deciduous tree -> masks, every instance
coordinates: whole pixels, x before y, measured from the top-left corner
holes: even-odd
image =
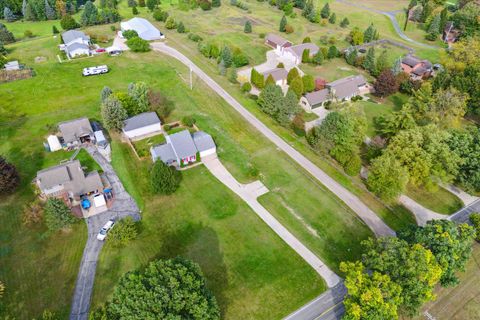
[[[164,163],[158,159],[153,165],[150,174],[150,183],[152,190],[155,194],[161,194],[168,195],[173,193],[177,190],[180,185],[181,179],[181,173],[173,168],[168,166]]]
[[[15,166],[7,161],[4,157],[0,156],[0,195],[9,194],[14,192],[20,183],[20,177],[18,172]]]
[[[135,222],[132,217],[128,217],[121,220],[116,223],[114,228],[109,232],[108,237],[108,243],[114,247],[123,247],[138,236],[138,230]]]
[[[390,69],[384,69],[380,74],[376,80],[374,84],[375,92],[375,94],[379,96],[384,97],[388,96],[398,91],[399,87],[399,86],[393,73]]]
[[[148,111],[149,107],[148,92],[149,91],[148,86],[145,82],[136,82],[128,84],[128,95],[132,98],[135,103],[135,107],[133,111],[133,115]]]
[[[127,111],[123,107],[118,99],[114,97],[110,96],[102,103],[101,112],[103,120],[103,123],[106,128],[110,130],[122,130],[124,123],[123,123],[127,116]]]
[[[367,185],[370,191],[371,191],[384,200],[389,202],[397,199],[404,191],[409,179],[408,172],[395,157],[389,154],[384,154],[372,161],[367,180]]]

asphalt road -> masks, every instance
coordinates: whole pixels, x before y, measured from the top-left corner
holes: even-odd
[[[175,49],[162,42],[155,42],[150,45],[154,50],[175,58],[187,66],[214,91],[218,94],[239,113],[244,118],[267,138],[325,186],[355,212],[377,236],[394,236],[395,232],[389,227],[369,208],[356,196],[342,186],[319,168],[312,162],[278,136],[237,101],[218,84],[184,55]]]
[[[480,213],[480,198],[469,205],[461,209],[457,212],[449,217],[448,219],[453,221],[457,223],[468,223],[469,221],[470,214],[475,213]]]
[[[91,298],[95,277],[97,263],[99,254],[105,242],[96,239],[97,234],[101,228],[108,220],[113,219],[117,221],[130,215],[136,221],[140,220],[139,209],[135,202],[126,191],[111,165],[105,159],[95,148],[89,147],[87,150],[101,167],[111,185],[115,199],[111,208],[107,211],[88,218],[86,220],[88,231],[88,238],[84,250],[79,272],[77,277],[70,315],[70,320],[87,320],[89,314]]]

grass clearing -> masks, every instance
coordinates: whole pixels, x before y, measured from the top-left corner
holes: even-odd
[[[164,134],[160,134],[155,136],[136,141],[132,143],[139,157],[149,157],[150,155],[150,148],[158,144],[162,144],[166,142]]]
[[[420,188],[410,185],[409,185],[405,194],[426,208],[438,213],[448,215],[452,214],[456,212],[463,207],[463,203],[460,199],[450,192],[438,186],[438,190],[430,192],[424,188]]]

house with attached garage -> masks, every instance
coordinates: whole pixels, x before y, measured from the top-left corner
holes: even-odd
[[[287,83],[287,78],[288,72],[283,68],[274,68],[276,69],[269,70],[262,73],[262,75],[263,75],[265,82],[270,75],[271,75],[277,85],[282,86],[286,85]]]
[[[60,140],[63,146],[70,148],[74,148],[79,146],[85,143],[93,142],[95,138],[93,129],[88,118],[84,117],[76,119],[59,123],[58,127],[60,134]]]
[[[182,167],[195,162],[200,161],[201,157],[205,157],[216,153],[216,146],[211,136],[202,131],[196,132],[192,135],[187,129],[171,135],[166,135],[166,143],[161,145],[152,146],[150,150],[153,162],[160,160],[166,164],[177,167]]]
[[[275,34],[266,34],[265,40],[265,44],[273,48],[277,53],[281,55],[283,53],[284,49],[292,46],[291,42]]]
[[[122,130],[124,134],[127,138],[135,140],[141,138],[158,134],[162,132],[161,126],[161,122],[159,118],[155,112],[145,112],[132,117],[124,121],[124,126]]]
[[[282,56],[289,59],[297,65],[301,63],[302,61],[303,52],[306,50],[310,51],[309,52],[309,57],[312,58],[319,51],[319,47],[316,45],[312,43],[305,43],[301,44],[289,47],[284,50]]]
[[[71,30],[64,32],[61,36],[64,44],[60,46],[60,49],[64,51],[69,58],[73,58],[77,56],[86,55],[90,55],[90,37],[84,33],[80,31],[76,30]]]
[[[312,109],[318,108],[323,106],[325,102],[329,100],[329,92],[331,92],[327,89],[322,89],[320,90],[308,93],[305,95],[301,97],[300,102],[301,107],[307,112],[312,112]]]
[[[137,32],[138,36],[144,40],[150,41],[164,39],[165,37],[160,31],[147,20],[139,17],[135,17],[131,19],[120,24],[122,32],[129,30],[133,30]]]
[[[412,55],[407,55],[402,59],[401,64],[402,70],[409,75],[412,80],[420,80],[428,78],[432,75],[433,71],[433,66],[431,62],[427,60],[422,60]]]

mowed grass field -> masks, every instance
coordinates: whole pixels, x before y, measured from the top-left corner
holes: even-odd
[[[1,233],[6,239],[0,264],[0,278],[6,282],[5,308],[2,315],[14,315],[21,320],[36,317],[46,308],[67,315],[86,235],[85,226],[80,222],[71,233],[42,238],[42,231],[26,229],[20,222],[21,207],[35,198],[30,183],[38,170],[65,156],[60,154],[55,160],[44,152],[42,142],[57,122],[87,115],[91,120],[100,120],[99,92],[107,84],[114,90],[126,90],[128,82],[145,81],[153,88],[159,90],[178,105],[168,121],[181,119],[185,115],[194,115],[199,127],[213,135],[222,161],[239,180],[245,182],[261,179],[272,192],[267,204],[273,215],[285,218],[285,208],[290,208],[322,236],[304,242],[336,271],[340,261],[358,258],[360,254],[359,242],[372,234],[367,227],[334,196],[310,179],[305,173],[243,121],[228,105],[195,78],[193,92],[183,81],[187,74],[186,68],[170,58],[155,53],[139,54],[126,53],[120,57],[113,58],[105,56],[78,60],[60,64],[55,61],[57,39],[51,37],[10,45],[10,55],[20,58],[22,62],[34,66],[37,76],[31,79],[2,84],[0,92],[2,120],[2,142],[0,152],[21,169],[24,187],[15,195],[4,199],[0,205]],[[153,258],[186,255],[198,262],[204,270],[210,287],[219,298],[222,311],[227,319],[262,319],[272,316],[279,319],[325,290],[322,279],[286,245],[249,209],[201,167],[186,172],[179,193],[172,197],[154,197],[149,193],[147,180],[149,161],[138,162],[127,147],[113,138],[114,165],[129,191],[141,206],[144,217],[140,238],[121,251],[106,248],[102,255],[95,299],[97,305],[105,301],[122,273],[143,265]],[[108,75],[85,78],[81,76],[82,67],[107,63],[112,71]],[[306,225],[286,226],[303,240],[309,231]],[[38,54],[47,57],[47,63],[34,64],[33,60]],[[39,294],[47,284],[48,292]],[[16,312],[20,304],[22,308],[21,313]],[[31,253],[30,248],[40,248]]]

